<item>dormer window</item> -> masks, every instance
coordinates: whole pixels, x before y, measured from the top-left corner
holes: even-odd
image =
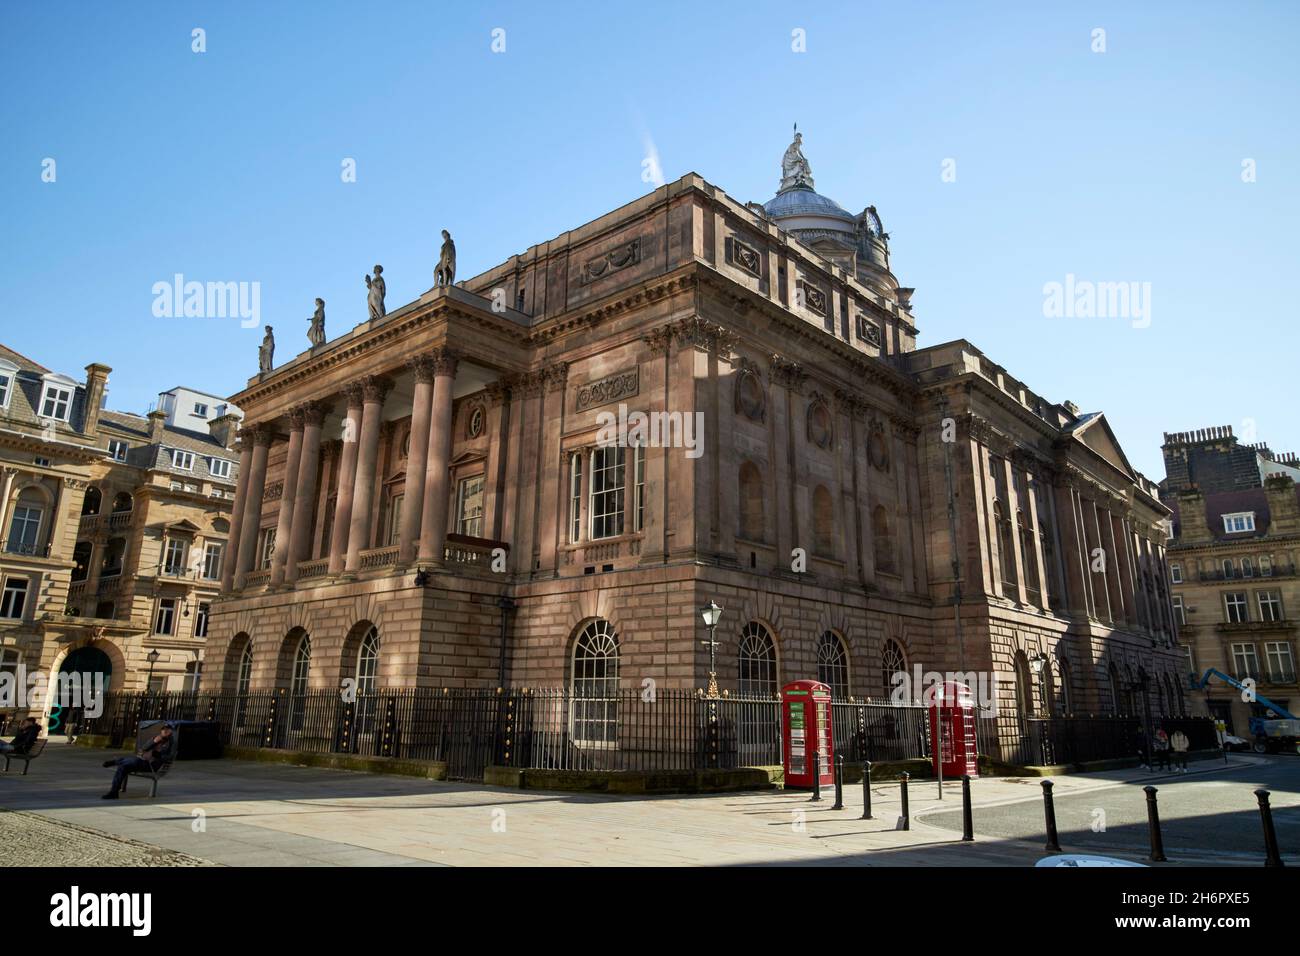
[[[231,462],[228,460],[216,458],[209,459],[209,471],[212,477],[219,478],[228,478],[230,474]]]
[[[192,471],[193,467],[193,453],[176,449],[170,451],[172,467],[178,470],[188,471]]]
[[[1230,534],[1249,532],[1255,531],[1255,512],[1223,514],[1224,532]]]
[[[39,405],[40,417],[44,419],[65,422],[69,421],[76,383],[62,376],[46,376],[43,380],[43,389]]]
[[[207,418],[208,414],[208,406],[203,403],[195,403],[193,413],[196,417]]]
[[[7,410],[9,405],[10,399],[16,386],[18,365],[0,358],[0,411]]]

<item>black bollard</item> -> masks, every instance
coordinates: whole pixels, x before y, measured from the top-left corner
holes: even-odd
[[[1281,858],[1270,807],[1270,792],[1264,788],[1254,791],[1257,797],[1264,834],[1266,853],[1266,866],[1285,866]]]
[[[1143,788],[1146,795],[1150,844],[1151,850],[1148,858],[1150,862],[1168,862],[1164,853],[1157,802],[1157,788],[1149,785]]]
[[[1057,830],[1052,792],[1053,784],[1051,780],[1045,780],[1041,783],[1043,790],[1045,819],[1047,834],[1046,850],[1052,852],[1061,852]]]
[[[871,796],[870,785],[871,764],[868,760],[863,762],[863,779],[862,783],[863,789],[864,807],[864,811],[861,819],[866,820],[874,819],[871,812]]]
[[[821,772],[820,751],[815,750],[813,762],[813,794],[809,802],[821,802],[820,787],[820,778]]]
[[[973,841],[973,824],[971,798],[971,779],[969,775],[962,775],[963,831],[962,841]]]
[[[836,810],[840,810],[844,809],[843,798],[843,755],[837,755],[833,764],[834,772],[835,802],[831,809]]]
[[[908,783],[910,776],[908,772],[903,772],[900,777],[901,791],[902,815],[902,830],[910,830],[910,818],[908,788]]]

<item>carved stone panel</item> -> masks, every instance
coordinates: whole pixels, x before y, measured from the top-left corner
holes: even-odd
[[[637,395],[639,391],[639,367],[623,371],[594,382],[579,387],[576,398],[576,410],[581,411]]]
[[[585,285],[608,276],[622,269],[640,262],[641,258],[641,238],[637,237],[601,255],[586,260],[582,265],[579,275],[579,283]]]

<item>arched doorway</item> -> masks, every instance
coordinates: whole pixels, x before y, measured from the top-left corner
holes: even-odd
[[[47,730],[48,735],[76,733],[76,727],[84,721],[84,706],[90,696],[98,696],[108,691],[111,685],[113,666],[111,657],[101,648],[91,645],[87,645],[72,650],[65,658],[59,668],[60,677],[50,689]]]

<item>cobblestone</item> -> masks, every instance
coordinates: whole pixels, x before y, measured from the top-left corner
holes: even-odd
[[[33,813],[0,810],[0,865],[6,866],[187,867],[212,865],[207,861],[133,840],[122,838],[86,827],[50,819]]]

